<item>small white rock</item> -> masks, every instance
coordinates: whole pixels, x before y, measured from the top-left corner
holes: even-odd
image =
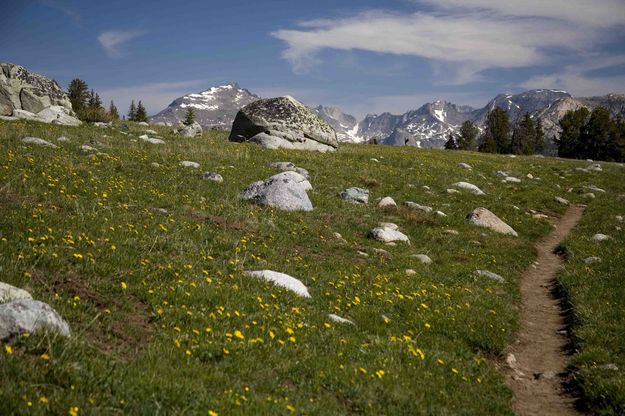
[[[396,202],[389,196],[387,196],[380,200],[378,204],[378,207],[385,207],[396,206]]]
[[[558,196],[556,196],[555,198],[554,196],[554,201],[560,204],[565,205],[569,205],[569,201],[565,199]]]
[[[415,275],[417,274],[415,270],[411,269],[406,269],[405,272],[406,275]]]
[[[338,323],[344,324],[348,324],[355,325],[354,322],[348,319],[343,318],[335,314],[328,314],[328,318],[332,321]]]
[[[180,165],[184,167],[196,169],[200,167],[200,164],[196,162],[190,161],[182,161],[181,160]]]
[[[432,263],[432,259],[428,256],[424,254],[418,254],[410,256],[413,257],[417,259],[423,264],[424,264],[428,265]]]
[[[300,296],[309,298],[311,297],[306,286],[298,279],[283,273],[277,272],[270,270],[261,270],[257,271],[245,271],[244,274],[250,276],[259,278],[294,292]]]
[[[57,148],[58,146],[52,143],[37,137],[24,137],[22,140],[23,143],[53,148]]]
[[[468,170],[472,169],[472,166],[466,163],[462,162],[461,162],[457,165],[461,168],[464,169],[468,169]]]
[[[612,237],[609,236],[601,233],[598,233],[594,235],[593,234],[592,239],[593,241],[600,242],[608,240]]]

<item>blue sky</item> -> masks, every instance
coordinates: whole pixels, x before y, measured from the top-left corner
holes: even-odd
[[[178,96],[233,81],[261,96],[291,95],[310,105],[336,105],[360,118],[366,113],[400,113],[439,98],[459,104],[482,106],[497,93],[539,88],[563,89],[580,96],[625,92],[625,0],[429,0],[365,1],[327,0],[305,1],[292,0],[168,1],[144,1],[0,0],[0,26],[4,30],[0,47],[0,62],[14,62],[54,79],[66,88],[71,78],[82,78],[107,101],[113,99],[123,113],[132,98],[143,100],[150,114],[162,109]]]

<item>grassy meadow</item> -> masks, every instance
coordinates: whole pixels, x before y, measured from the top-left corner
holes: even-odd
[[[625,406],[625,235],[614,215],[625,215],[625,167],[602,162],[603,172],[575,171],[589,162],[395,147],[344,145],[337,154],[263,149],[255,145],[228,143],[224,132],[206,130],[202,138],[188,139],[170,135],[167,128],[155,126],[167,144],[156,145],[137,140],[146,128],[131,123],[127,136],[115,128],[73,127],[0,120],[0,281],[28,290],[34,298],[49,303],[69,322],[73,336],[65,338],[43,333],[9,339],[0,344],[0,414],[64,414],[341,415],[510,415],[512,398],[499,367],[517,328],[518,278],[535,258],[534,243],[552,230],[551,222],[567,209],[553,200],[556,195],[589,206],[582,222],[563,244],[569,259],[559,281],[573,309],[574,373],[587,405],[601,414],[623,414]],[[290,161],[310,172],[312,212],[284,212],[251,204],[237,196],[246,185],[279,172],[268,166],[275,161]],[[242,274],[244,270],[270,269],[296,276],[307,286],[312,297],[308,299]],[[476,207],[485,206],[517,230],[519,239],[470,225],[465,216]],[[389,246],[366,237],[379,222],[394,222],[412,241]],[[340,199],[338,193],[351,185],[370,188],[370,204],[358,207]],[[480,187],[487,195],[445,192],[456,181],[468,181]],[[446,213],[446,217],[410,210],[401,203],[410,200]],[[23,136],[41,137],[60,146],[55,149],[21,143]],[[473,274],[476,269],[490,270],[504,277],[504,284]],[[522,183],[502,183],[495,171],[504,170],[521,179]],[[223,184],[200,179],[204,170],[223,174]],[[606,189],[592,200],[582,195],[589,184]],[[398,208],[377,208],[378,198],[393,196]],[[332,313],[353,321],[355,325],[335,323],[327,317]],[[613,238],[600,244],[589,240],[598,231]],[[414,254],[428,254],[434,263],[424,266]],[[182,160],[199,162],[201,169],[183,168]],[[601,262],[586,266],[584,257],[601,256]],[[470,163],[472,170],[460,169],[458,162]],[[340,233],[346,241],[334,239],[333,232]],[[85,143],[98,151],[81,150]],[[63,135],[71,141],[56,142]]]

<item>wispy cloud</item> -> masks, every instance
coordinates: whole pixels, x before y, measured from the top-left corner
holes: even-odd
[[[625,23],[619,18],[625,14],[625,4],[620,0],[551,0],[547,2],[532,0],[521,2],[499,2],[487,0],[421,0],[416,3],[427,3],[434,11],[427,13],[400,14],[382,10],[367,11],[353,16],[300,22],[298,29],[278,30],[271,35],[285,42],[287,46],[282,55],[292,66],[295,72],[305,72],[321,61],[320,54],[324,49],[359,50],[379,53],[421,57],[430,60],[432,63],[452,67],[454,74],[449,83],[463,84],[477,80],[486,68],[518,68],[552,63],[553,50],[571,53],[590,50],[603,38],[605,28]]]
[[[61,11],[78,25],[81,21],[81,16],[79,12],[74,8],[66,5],[64,1],[54,0],[38,0],[41,4]]]
[[[114,101],[121,114],[125,114],[130,104],[131,100],[141,100],[149,114],[152,115],[168,106],[174,99],[192,92],[198,91],[209,84],[208,80],[191,80],[174,82],[152,83],[111,88],[101,87],[96,88],[103,100],[105,106],[108,106],[110,99]]]
[[[124,44],[144,34],[145,32],[141,30],[120,30],[116,31],[106,31],[99,34],[97,39],[108,55],[112,58],[118,58],[124,55],[124,52],[122,48]]]

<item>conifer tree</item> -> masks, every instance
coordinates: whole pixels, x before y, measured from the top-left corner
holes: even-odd
[[[134,100],[132,100],[127,114],[127,119],[130,121],[135,121],[137,112],[137,108],[136,108]]]
[[[514,129],[510,145],[510,152],[514,154],[524,154],[528,155],[536,153],[535,152],[536,133],[534,124],[529,113],[525,113],[525,115]]]
[[[140,100],[137,105],[137,107],[134,121],[141,122],[147,122],[147,113],[145,108]]]
[[[509,143],[508,139],[509,127],[508,116],[506,112],[500,108],[496,108],[488,114],[484,132],[482,136],[479,151],[491,153],[507,153],[509,150]]]
[[[534,154],[541,154],[544,150],[546,145],[545,142],[545,137],[541,119],[539,118],[536,123],[535,127]]]
[[[120,118],[117,107],[114,104],[113,100],[111,100],[109,108],[109,114],[111,118],[111,119],[116,121]]]
[[[560,119],[559,124],[562,131],[559,136],[555,141],[558,148],[558,156],[563,157],[576,158],[580,157],[583,152],[580,138],[587,119],[590,113],[585,107],[579,108],[581,109],[569,111]]]
[[[474,150],[476,146],[476,139],[478,132],[478,130],[474,123],[468,120],[462,124],[460,131],[460,137],[458,141],[458,145],[459,149],[464,150]]]
[[[87,105],[89,97],[88,86],[86,82],[80,79],[76,78],[71,81],[68,87],[68,96],[72,105],[73,110],[77,112],[83,109]]]
[[[454,132],[450,132],[448,136],[448,139],[444,147],[449,150],[457,150],[459,149],[457,137],[452,133]]]
[[[195,119],[195,115],[193,110],[191,107],[187,107],[187,111],[185,117],[185,119],[183,123],[184,124],[188,126],[194,123]]]

